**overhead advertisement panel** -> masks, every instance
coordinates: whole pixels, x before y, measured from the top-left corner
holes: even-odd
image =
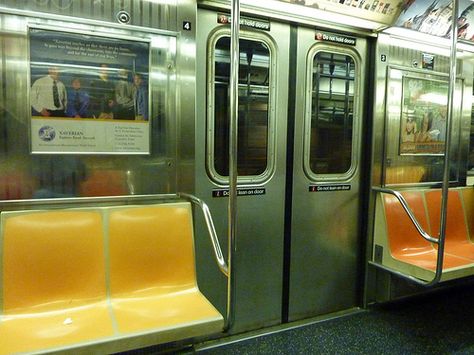
[[[403,27],[415,30],[424,33],[441,37],[450,37],[452,10],[452,0],[434,0],[432,1],[411,1],[405,9],[401,13],[395,25],[399,27]],[[458,38],[470,41],[474,41],[474,3],[469,0],[459,0],[459,15],[457,16],[458,26]]]
[[[390,26],[396,21],[401,10],[405,7],[408,0],[279,0],[279,1],[301,5],[321,10],[372,21]]]

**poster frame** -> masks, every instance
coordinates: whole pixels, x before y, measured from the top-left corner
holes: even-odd
[[[447,81],[440,78],[435,78],[423,76],[411,75],[405,72],[401,78],[402,88],[400,102],[400,110],[399,123],[398,154],[401,156],[444,156],[445,146],[445,140],[438,145],[442,146],[441,152],[437,153],[433,153],[424,151],[416,152],[402,152],[402,144],[411,142],[402,142],[403,130],[403,123],[405,111],[405,101],[404,103],[407,88],[404,82],[407,79],[423,81],[428,82],[434,82],[448,84]],[[421,144],[417,143],[413,142],[413,144]],[[447,97],[447,90],[446,95]]]
[[[27,101],[28,123],[27,127],[28,131],[28,147],[30,155],[59,155],[132,155],[151,156],[152,152],[152,127],[153,115],[151,75],[152,62],[152,42],[153,38],[145,36],[146,30],[143,36],[137,35],[121,34],[106,32],[107,28],[99,28],[99,24],[89,24],[81,26],[83,28],[79,28],[75,22],[60,21],[63,26],[59,29],[49,24],[45,25],[34,22],[28,22],[26,28],[26,38],[27,56],[26,63],[27,89],[26,87]],[[147,82],[148,114],[149,118],[146,120],[147,128],[148,149],[144,151],[63,151],[60,149],[56,151],[40,150],[35,150],[33,146],[32,137],[32,126],[33,116],[31,112],[31,89],[32,85],[31,62],[31,38],[30,34],[32,30],[41,30],[55,32],[59,34],[66,34],[88,36],[95,38],[102,38],[116,40],[121,40],[130,42],[145,43],[148,47],[148,53],[147,72],[148,78]],[[166,33],[161,33],[157,36],[170,36]],[[71,27],[65,27],[70,23]],[[127,29],[127,31],[136,29]]]

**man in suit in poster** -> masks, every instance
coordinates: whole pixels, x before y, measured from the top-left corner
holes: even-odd
[[[59,79],[59,68],[53,66],[48,69],[48,75],[38,79],[34,82],[31,88],[31,99],[32,113],[34,116],[53,117],[65,117],[65,110],[67,106],[67,94],[65,86]]]

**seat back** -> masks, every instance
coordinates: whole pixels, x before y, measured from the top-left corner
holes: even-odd
[[[151,290],[155,293],[162,289],[164,293],[171,288],[180,289],[185,289],[197,287],[195,268],[194,247],[191,208],[190,203],[174,203],[155,206],[113,208],[109,210],[110,278],[111,295],[115,297],[129,293]]]
[[[458,190],[449,190],[448,195],[448,203],[447,208],[448,212],[447,216],[446,233],[446,242],[464,242],[468,240],[467,229],[464,216],[464,211]],[[439,235],[441,204],[441,190],[431,190],[425,192],[425,195],[432,234],[435,238]]]
[[[91,210],[72,210],[41,212],[36,211],[18,212],[2,212],[2,249],[3,267],[2,271],[3,281],[3,309],[5,313],[14,310],[18,313],[22,308],[35,307],[39,309],[52,310],[82,305],[106,297],[103,232],[101,212]]]
[[[398,167],[387,167],[386,172],[385,184],[398,184],[415,183],[423,181],[423,178],[426,172],[426,166],[400,166]]]
[[[421,237],[396,197],[388,194],[383,194],[384,207],[387,224],[387,231],[391,253],[395,256],[399,253],[409,248],[413,249],[430,247],[430,243],[425,240]],[[402,194],[416,218],[424,230],[427,231],[428,224],[424,204],[422,192],[416,191],[405,191]]]
[[[462,195],[463,201],[463,205],[466,217],[467,227],[468,227],[468,231],[471,241],[474,240],[474,188],[471,187],[467,187],[460,190]]]

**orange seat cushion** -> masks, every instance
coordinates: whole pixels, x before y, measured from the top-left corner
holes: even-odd
[[[437,252],[433,247],[431,243],[422,238],[411,221],[396,197],[388,194],[384,194],[383,199],[387,225],[387,230],[391,254],[396,259],[425,269],[436,270]],[[424,230],[429,232],[427,220],[422,193],[417,191],[402,192],[402,194],[416,218]],[[461,266],[469,264],[468,260],[463,259],[450,255],[445,255],[443,262],[443,269],[447,269]]]

